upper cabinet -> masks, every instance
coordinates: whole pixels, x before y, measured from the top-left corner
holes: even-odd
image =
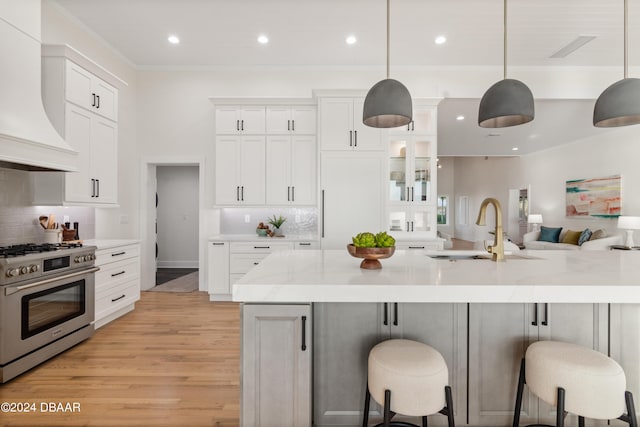
[[[364,97],[346,98],[322,97],[319,102],[320,114],[319,112],[320,122],[319,132],[321,150],[356,151],[384,151],[383,134],[381,130],[364,125],[362,120],[363,114]]]
[[[316,183],[317,167],[316,144],[314,136],[283,136],[271,136],[267,137],[266,174],[266,198],[267,205],[314,205],[316,201]]]
[[[49,205],[74,205],[113,206],[117,204],[118,150],[118,91],[114,84],[127,84],[68,46],[43,46],[42,71],[42,96],[44,107],[51,122],[58,132],[79,154],[78,172],[32,174],[34,204]]]
[[[288,135],[292,134],[301,135],[316,135],[316,120],[317,112],[315,106],[268,106],[266,110],[266,133],[270,135]]]
[[[265,205],[265,136],[229,136],[221,136],[216,138],[216,203],[220,205]]]
[[[95,113],[117,122],[118,102],[118,91],[112,86],[83,68],[71,61],[67,60],[65,66],[66,67],[65,74],[65,96],[66,100]]]
[[[216,134],[234,134],[257,135],[261,135],[265,134],[265,119],[266,115],[264,106],[221,106],[216,109]]]
[[[437,132],[437,108],[434,102],[425,102],[415,101],[413,107],[413,120],[408,124],[404,126],[389,129],[389,133],[402,135],[403,134],[428,134],[435,135]]]

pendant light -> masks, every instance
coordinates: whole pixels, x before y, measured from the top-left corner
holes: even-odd
[[[378,82],[370,89],[365,98],[363,110],[363,123],[368,126],[376,128],[390,128],[402,126],[409,124],[412,119],[412,101],[411,96],[408,90],[401,82],[389,78],[389,54],[390,0],[387,0],[387,8],[386,12],[387,26],[386,42],[387,46],[387,54],[386,64],[387,78]]]
[[[478,120],[479,127],[492,128],[500,128],[518,125],[530,122],[534,119],[534,101],[532,93],[528,87],[521,81],[507,78],[507,0],[504,0],[504,8],[503,19],[504,23],[503,44],[503,71],[504,79],[496,83],[487,90],[480,101]]]
[[[640,123],[640,79],[634,78],[628,78],[628,1],[624,0],[624,78],[614,83],[604,90],[596,101],[594,109],[593,122],[594,126],[599,127],[614,127],[632,125]]]

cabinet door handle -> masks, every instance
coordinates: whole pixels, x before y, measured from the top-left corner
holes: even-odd
[[[295,187],[293,186],[291,187],[292,193],[292,197],[291,201],[295,201]]]
[[[96,105],[96,94],[94,93],[92,93],[93,99],[92,107],[95,107]]]
[[[244,201],[244,186],[241,186],[241,201]]]
[[[301,325],[302,332],[301,330],[302,335],[301,340],[302,342],[301,347],[301,351],[306,351],[306,316],[302,316],[301,318],[302,322],[302,327]]]
[[[258,262],[254,262],[253,265],[257,265],[260,263]]]
[[[407,126],[407,131],[408,131],[412,130],[410,128],[410,123],[408,123]]]
[[[91,179],[91,185],[92,187],[91,192],[92,190],[91,197],[94,198],[95,196],[95,179]]]
[[[125,298],[125,296],[127,295],[123,294],[121,296],[111,300],[113,302],[117,301],[121,299]]]
[[[238,120],[236,120],[236,130],[239,131],[240,131],[240,121]]]
[[[546,326],[548,325],[548,303],[544,303],[544,319],[541,323],[541,325]]]
[[[311,246],[311,243],[307,242],[299,242],[298,245],[301,246]]]
[[[244,120],[241,120],[241,131],[244,131]]]
[[[113,253],[111,255],[112,257],[119,256],[126,254],[126,253],[124,250],[123,252]]]
[[[254,249],[270,249],[270,246],[254,246]]]
[[[355,130],[354,133],[354,147],[357,147],[357,130]]]
[[[291,120],[287,120],[288,123],[287,128],[288,126],[288,131],[292,130],[291,129],[290,126]]]
[[[126,271],[120,271],[120,272],[112,274],[111,273],[111,277],[115,277],[120,275],[125,274]]]
[[[239,201],[240,201],[239,191],[240,187],[238,186],[236,187],[237,193],[237,195],[236,200]]]
[[[396,326],[398,325],[398,303],[394,303],[394,316],[393,325]]]
[[[414,131],[415,129],[415,123],[413,120],[411,123],[411,130]]]
[[[290,121],[292,122],[292,126],[291,130],[294,131],[295,131],[295,120]]]
[[[406,188],[406,201],[409,202],[410,200],[410,189],[408,185]]]
[[[413,233],[414,229],[414,221],[411,221],[411,230]]]
[[[413,203],[414,199],[414,192],[415,188],[413,187],[411,187],[411,200]]]
[[[94,180],[96,181],[96,189],[97,187],[96,193],[96,197],[100,197],[100,180],[98,179]]]
[[[387,326],[388,324],[388,303],[384,303],[383,312],[384,310],[383,317],[383,325]]]
[[[407,232],[410,231],[409,226],[409,221],[406,221],[406,230]]]
[[[290,196],[290,191],[291,187],[289,185],[287,188],[287,200],[290,201],[291,201]]]
[[[351,129],[349,132],[349,145],[350,147],[353,146],[353,132]]]
[[[226,244],[223,242],[212,242],[212,245],[217,246],[223,246]]]
[[[97,101],[96,108],[98,108],[99,110],[100,106],[100,96],[98,95],[96,95]]]
[[[534,326],[537,326],[538,324],[538,303],[534,303],[534,319],[531,324]]]
[[[321,237],[324,238],[325,236],[325,214],[324,216],[325,210],[325,190],[322,190],[321,193]]]

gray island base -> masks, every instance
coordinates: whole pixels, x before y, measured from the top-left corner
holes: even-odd
[[[361,426],[369,348],[387,338],[407,338],[427,343],[442,353],[447,363],[454,397],[455,418],[457,426],[511,426],[520,360],[530,342],[553,339],[578,343],[611,356],[625,368],[628,388],[637,400],[640,395],[640,253],[628,251],[520,251],[502,264],[483,259],[465,258],[462,252],[446,259],[429,256],[443,254],[420,251],[399,251],[384,261],[382,270],[360,270],[358,259],[350,257],[345,250],[274,252],[234,285],[233,299],[243,303],[241,421],[243,426]],[[525,392],[520,424],[555,423],[555,409]],[[428,418],[431,425],[447,425],[445,416],[435,415]],[[372,405],[371,421],[380,415],[380,407]],[[566,425],[577,425],[577,420],[569,415]],[[605,426],[606,421],[592,422]]]

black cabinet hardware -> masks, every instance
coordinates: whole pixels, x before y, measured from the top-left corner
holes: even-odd
[[[120,272],[112,274],[111,273],[111,277],[115,277],[123,274],[127,271],[120,271]]]
[[[302,333],[302,340],[301,351],[306,351],[306,316],[302,316],[302,327],[301,325]]]
[[[534,303],[534,319],[531,324],[534,326],[537,326],[538,324],[538,303]]]
[[[384,303],[384,305],[383,312],[384,310],[383,317],[383,325],[387,326],[388,324],[388,303]]]
[[[121,296],[111,300],[113,302],[117,301],[121,299],[125,298],[126,295],[125,294],[121,295]]]

